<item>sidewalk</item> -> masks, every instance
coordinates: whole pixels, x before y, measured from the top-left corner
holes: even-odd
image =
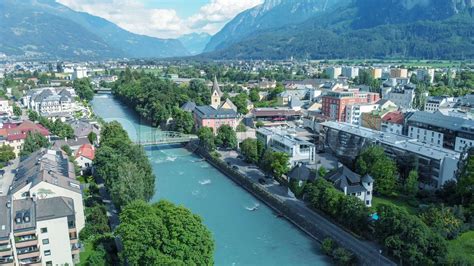
[[[17,158],[9,162],[12,163],[1,170],[5,171],[3,175],[1,176],[0,177],[0,197],[1,195],[5,195],[7,194],[12,183],[15,175],[15,171],[17,168],[19,164],[19,158]]]

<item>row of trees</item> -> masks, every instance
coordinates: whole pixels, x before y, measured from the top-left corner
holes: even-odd
[[[278,178],[289,172],[289,157],[286,153],[280,152],[276,152],[270,149],[266,149],[264,144],[257,140],[248,138],[242,142],[240,147],[241,151],[244,156],[246,161],[260,166],[261,169],[268,174],[273,175]]]
[[[199,129],[198,134],[199,139],[202,147],[206,149],[206,150],[210,152],[216,149],[217,146],[224,148],[233,149],[237,148],[237,139],[236,132],[230,126],[226,125],[222,125],[222,126],[218,128],[217,134],[215,137],[212,128],[207,127],[203,127]]]
[[[72,85],[76,92],[79,98],[88,102],[91,101],[94,95],[94,90],[90,81],[88,78],[84,78],[80,79],[76,79],[74,80]]]
[[[104,124],[101,134],[101,146],[97,149],[94,161],[97,176],[103,178],[107,187],[116,206],[120,208],[135,200],[142,200],[146,201],[150,200],[154,193],[155,183],[155,175],[153,174],[151,166],[142,147],[134,144],[129,138],[127,133],[117,121]]]

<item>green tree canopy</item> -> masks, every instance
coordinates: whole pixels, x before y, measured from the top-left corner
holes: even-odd
[[[233,129],[233,128],[228,125],[223,125],[218,128],[217,135],[216,140],[215,138],[216,145],[226,148],[228,148],[233,149],[237,147],[237,138],[236,133]]]
[[[41,149],[41,148],[45,148],[49,146],[49,142],[47,138],[37,132],[28,132],[22,149],[20,153],[20,156],[27,156],[34,152],[35,152]]]
[[[361,152],[356,161],[356,171],[361,175],[369,174],[375,179],[374,190],[380,193],[385,195],[389,195],[395,191],[397,178],[397,168],[395,162],[386,156],[382,147],[378,146],[370,146]]]
[[[216,147],[214,134],[212,129],[208,127],[203,127],[198,130],[198,136],[200,141],[201,147],[202,147],[208,151],[212,151],[215,150]]]
[[[186,208],[178,206],[166,201],[162,201],[150,205],[142,201],[134,201],[125,207],[120,216],[121,223],[115,232],[120,236],[123,243],[124,249],[122,253],[122,258],[126,259],[130,265],[141,265],[145,262],[150,265],[213,265],[214,242],[211,234],[203,224],[199,216],[193,214]]]
[[[83,78],[81,79],[75,79],[73,82],[73,88],[75,89],[76,93],[79,97],[80,98],[86,101],[91,101],[94,95],[94,91],[91,84],[90,80],[87,78]]]

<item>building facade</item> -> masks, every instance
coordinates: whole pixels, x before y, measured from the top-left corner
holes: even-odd
[[[315,163],[315,156],[316,152],[315,145],[308,141],[296,136],[296,134],[285,129],[279,128],[268,128],[264,127],[256,130],[256,135],[258,140],[265,144],[266,147],[279,152],[283,152],[289,155],[290,159],[290,165],[294,166],[299,163],[307,163],[311,164]]]
[[[322,98],[322,111],[324,115],[334,120],[339,121],[346,121],[346,106],[351,105],[376,103],[380,98],[378,93],[364,92],[354,89],[353,90],[335,91],[331,91],[326,93]]]
[[[74,89],[70,88],[43,88],[39,89],[34,89],[29,91],[26,96],[21,99],[23,103],[27,108],[39,113],[41,115],[46,117],[63,116],[70,116],[74,111],[75,103],[74,99],[76,96]]]
[[[352,125],[345,123],[338,123],[330,121],[322,123],[321,126],[318,148],[335,155],[345,162],[352,163],[362,150],[372,145],[379,145],[384,149],[385,153],[399,164],[405,167],[417,169],[419,175],[420,187],[428,189],[440,189],[444,183],[451,180],[455,180],[455,172],[457,171],[460,153],[450,150],[426,144],[405,136],[391,133],[386,133]]]

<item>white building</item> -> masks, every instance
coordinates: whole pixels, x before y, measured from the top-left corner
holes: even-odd
[[[74,68],[74,71],[72,77],[73,81],[75,79],[87,78],[88,76],[87,72],[87,68],[86,67],[82,67],[78,66],[79,67]]]
[[[432,83],[434,82],[435,70],[433,69],[417,69],[416,72],[416,78],[421,81],[425,80],[426,79],[430,82],[428,83]]]
[[[356,125],[361,125],[361,117],[363,113],[369,113],[378,109],[380,105],[376,104],[357,104],[353,105],[346,105],[345,112],[346,112],[345,117],[345,122]]]
[[[438,112],[434,113],[424,112],[419,111],[412,114],[407,121],[408,132],[407,133],[409,137],[415,138],[424,143],[439,147],[442,147],[460,152],[464,150],[466,147],[470,147],[474,145],[474,121],[461,118],[458,117],[446,116]]]
[[[415,90],[414,86],[408,85],[403,85],[405,86],[387,87],[383,87],[382,90],[382,99],[386,99],[389,100],[399,107],[403,109],[412,109],[413,107],[413,103],[415,96]]]
[[[402,112],[398,111],[394,111],[392,112],[387,113],[382,117],[381,126],[381,131],[391,133],[397,134],[401,135],[403,133],[404,119],[404,115]]]
[[[74,89],[67,87],[65,88],[48,88],[34,89],[29,91],[22,99],[23,104],[29,109],[33,110],[39,113],[40,115],[48,117],[53,116],[70,116],[74,111],[75,105],[75,101],[74,99],[76,96]]]
[[[337,170],[330,174],[325,178],[332,182],[336,188],[340,190],[347,196],[352,196],[356,197],[362,201],[367,207],[371,207],[372,205],[373,186],[374,182],[373,178],[369,175],[361,176],[353,172],[345,166],[340,166]]]
[[[448,107],[449,103],[454,103],[454,98],[450,97],[436,96],[429,96],[427,100],[424,107],[424,111],[433,113],[438,111],[442,108]]]
[[[328,75],[330,79],[337,79],[342,73],[342,68],[340,67],[336,67],[332,66],[334,67],[329,67],[325,69],[326,74]]]
[[[8,223],[9,227],[3,226],[0,232],[0,245],[8,243],[0,255],[8,253],[7,255],[15,265],[73,265],[79,262],[80,245],[78,243],[79,232],[83,229],[85,224],[83,202],[80,182],[75,179],[74,166],[63,152],[43,149],[21,161],[11,185],[7,196],[0,198],[0,215],[0,223]]]
[[[300,137],[296,136],[296,132],[291,132],[290,130],[279,128],[259,128],[256,132],[257,139],[266,145],[265,146],[279,152],[283,152],[289,155],[290,159],[290,165],[293,166],[299,163],[308,163],[312,164],[315,163],[315,145],[304,139]]]
[[[11,105],[10,104],[8,100],[0,98],[0,114],[6,114],[10,116],[13,115],[13,106]]]
[[[359,68],[357,67],[350,66],[346,66],[342,68],[342,75],[347,78],[352,79],[359,76]]]

